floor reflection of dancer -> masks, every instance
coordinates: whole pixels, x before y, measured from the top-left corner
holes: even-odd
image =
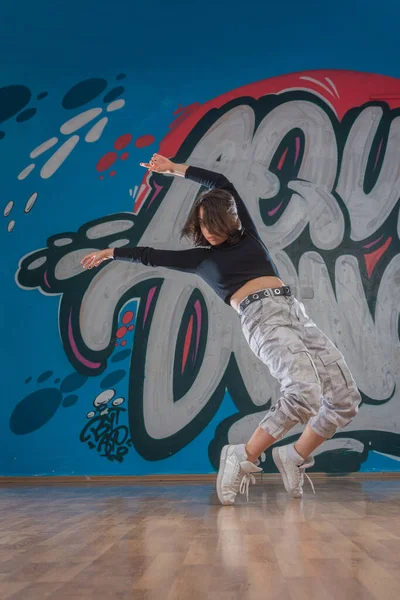
[[[310,454],[326,440],[332,437],[338,428],[347,425],[357,412],[360,396],[353,378],[342,355],[328,337],[323,334],[306,314],[303,306],[291,293],[290,288],[283,283],[247,209],[235,188],[223,175],[196,167],[176,164],[156,153],[149,163],[140,163],[150,171],[184,177],[210,189],[196,199],[181,234],[192,240],[195,248],[181,251],[162,250],[145,247],[107,249],[91,253],[82,260],[84,268],[93,268],[108,259],[126,260],[154,267],[164,267],[197,274],[204,279],[225,302],[238,312],[243,333],[252,351],[269,369],[272,375],[280,382],[282,395],[262,420],[247,444],[227,445],[222,449],[217,484],[218,497],[222,504],[232,504],[238,492],[248,492],[250,482],[254,482],[253,473],[260,471],[258,458],[266,449],[286,435],[293,426],[299,423],[308,424],[296,444],[280,445],[272,450],[273,459],[282,476],[286,490],[294,497],[301,497],[305,469],[315,464]]]

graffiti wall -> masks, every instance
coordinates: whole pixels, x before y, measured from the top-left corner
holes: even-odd
[[[0,87],[0,153],[7,165],[2,184],[2,228],[4,311],[2,424],[4,448],[3,474],[126,474],[210,472],[216,468],[222,445],[246,440],[279,394],[277,384],[245,344],[237,316],[197,276],[121,262],[104,263],[98,270],[83,271],[80,260],[90,251],[112,247],[146,245],[173,250],[188,248],[179,232],[200,189],[196,183],[141,171],[138,164],[156,150],[174,160],[216,170],[230,178],[241,193],[286,284],[291,286],[314,320],[344,354],[362,395],[362,407],[353,422],[318,450],[314,471],[400,470],[400,300],[400,79],[346,70],[307,70],[251,81],[204,100],[179,103],[178,94],[160,106],[155,121],[138,114],[135,84],[131,72],[115,69],[112,74],[96,69],[86,77],[65,76],[51,86],[40,80],[31,85],[15,75]],[[265,471],[274,471],[269,451],[262,459]],[[302,430],[297,426],[287,437],[293,440]]]

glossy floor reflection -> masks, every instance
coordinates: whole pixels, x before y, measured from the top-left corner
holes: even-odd
[[[0,599],[109,599],[118,598],[177,600],[197,599],[234,600],[262,599],[317,600],[400,599],[400,480],[364,481],[334,478],[330,480],[316,480],[316,496],[307,490],[303,501],[289,499],[279,481],[259,482],[251,488],[249,504],[241,497],[235,507],[220,507],[212,484],[158,484],[140,485],[84,484],[78,485],[58,484],[42,486],[0,485]]]

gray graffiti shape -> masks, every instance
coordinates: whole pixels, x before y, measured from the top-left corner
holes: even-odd
[[[360,170],[367,160],[356,161],[359,154],[368,156],[376,122],[364,118],[361,110],[341,147],[337,132],[338,125],[332,112],[310,94],[286,94],[267,107],[247,100],[231,103],[191,134],[190,143],[177,157],[179,161],[220,170],[232,180],[242,195],[286,283],[293,287],[314,320],[343,352],[362,392],[375,403],[362,405],[358,416],[331,450],[339,448],[365,449],[364,432],[373,431],[397,436],[400,366],[398,326],[399,315],[400,257],[397,251],[386,265],[375,298],[375,315],[371,314],[358,259],[346,250],[350,241],[369,236],[386,226],[385,215],[393,215],[398,205],[400,178],[397,146],[398,120],[393,119],[379,177],[369,196],[359,188]],[[138,297],[141,312],[150,286],[158,289],[140,348],[144,364],[140,389],[129,389],[133,399],[129,407],[140,405],[140,427],[130,419],[133,443],[142,455],[155,460],[177,451],[205,427],[221,402],[227,388],[240,411],[219,428],[210,449],[210,458],[215,466],[216,448],[226,441],[244,440],[255,426],[270,401],[276,401],[280,390],[264,365],[256,361],[243,339],[235,313],[218,299],[202,280],[192,275],[118,262],[108,263],[96,272],[82,273],[79,259],[89,251],[119,243],[144,245],[175,250],[187,248],[186,244],[178,241],[180,228],[198,191],[198,185],[182,180],[168,181],[168,188],[164,178],[165,189],[155,203],[148,228],[136,228],[135,217],[127,213],[110,216],[100,222],[86,224],[77,232],[51,238],[47,247],[23,258],[16,276],[17,283],[26,288],[38,287],[44,293],[61,293],[60,328],[67,353],[75,367],[85,373],[103,371],[112,350],[119,309],[128,298]],[[206,349],[202,363],[189,389],[177,402],[173,394],[173,370],[178,333],[183,314],[195,289],[200,292],[204,300],[208,318]],[[266,223],[260,214],[269,201],[273,207],[283,192],[282,180],[268,168],[283,138],[295,128],[300,129],[306,138],[297,177],[286,184],[291,196],[272,223]],[[289,250],[306,232],[309,236],[309,245],[298,253],[296,264]],[[333,281],[324,257],[330,252],[336,252],[333,268]],[[237,370],[244,387],[231,387],[232,368]],[[391,190],[386,189],[379,179],[390,172]],[[363,197],[368,216],[360,215]],[[396,239],[397,249],[400,225],[398,221]],[[342,155],[349,157],[345,165],[341,161]],[[381,197],[375,197],[377,185]],[[214,402],[212,411],[205,410]]]

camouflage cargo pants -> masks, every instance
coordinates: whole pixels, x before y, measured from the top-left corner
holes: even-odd
[[[260,423],[261,427],[276,439],[281,439],[296,423],[308,423],[317,434],[327,439],[333,436],[337,429],[348,424],[356,414],[361,398],[355,382],[343,356],[333,343],[315,324],[307,315],[302,304],[293,296],[273,296],[249,304],[239,315],[243,332],[250,347],[254,353],[269,369],[271,373],[280,383],[282,395]]]

